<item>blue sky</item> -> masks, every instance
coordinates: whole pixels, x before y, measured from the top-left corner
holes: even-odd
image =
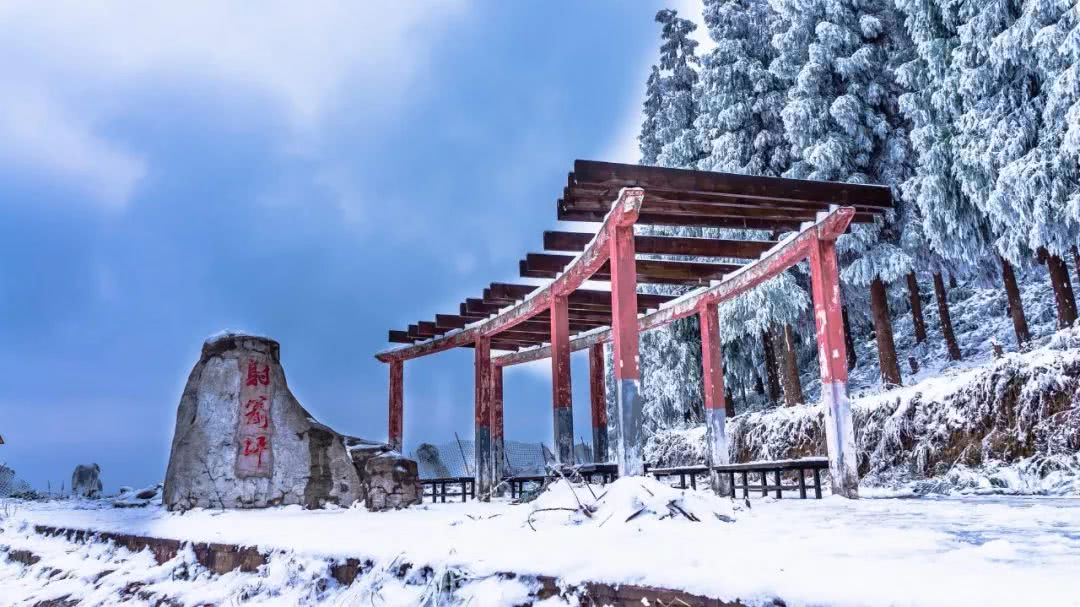
[[[273,3],[254,16],[235,3],[196,2],[149,10],[140,3],[6,3],[0,7],[0,430],[0,458],[37,487],[65,482],[77,463],[99,462],[107,489],[158,482],[163,476],[178,398],[205,337],[227,327],[266,334],[279,340],[290,387],[310,412],[342,432],[378,439],[386,438],[386,367],[371,356],[386,345],[386,330],[449,311],[493,280],[514,281],[522,254],[541,249],[541,232],[556,226],[554,204],[575,158],[633,161],[641,95],[659,40],[653,13],[665,3],[652,1],[460,2]],[[405,448],[472,435],[472,351],[465,349],[406,364]],[[549,366],[541,364],[506,372],[506,424],[508,439],[551,442]],[[587,364],[581,352],[574,359],[575,426],[588,436]],[[675,6],[699,19],[700,4],[683,0]]]

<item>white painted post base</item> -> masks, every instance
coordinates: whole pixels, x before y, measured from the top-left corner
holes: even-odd
[[[822,396],[825,407],[825,415],[826,437],[832,490],[833,494],[851,498],[858,498],[858,485],[857,458],[851,412],[847,393],[846,382],[834,381],[822,386]]]

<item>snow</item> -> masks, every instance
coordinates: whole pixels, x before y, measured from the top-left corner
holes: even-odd
[[[401,563],[459,572],[472,582],[466,593],[479,605],[516,605],[526,589],[490,577],[499,572],[555,575],[570,583],[600,581],[682,588],[690,592],[753,603],[780,597],[789,605],[1005,605],[1028,604],[1080,605],[1072,580],[1080,559],[1080,500],[1064,498],[971,497],[967,498],[777,500],[753,497],[750,507],[700,491],[669,489],[652,480],[628,478],[604,487],[585,488],[560,486],[532,503],[514,505],[507,502],[432,504],[397,512],[371,513],[357,508],[306,512],[297,506],[245,512],[196,510],[179,516],[152,505],[144,509],[119,509],[68,502],[26,503],[17,507],[0,526],[2,543],[13,549],[28,549],[43,556],[43,562],[24,575],[22,565],[0,564],[0,584],[22,595],[42,596],[44,565],[77,571],[84,578],[47,581],[49,591],[80,585],[121,551],[98,544],[73,550],[71,544],[33,534],[29,525],[37,524],[256,546],[279,551],[261,574],[261,594],[278,587],[280,605],[314,601],[310,582],[329,559],[368,558],[381,570]],[[389,578],[363,576],[349,589],[328,589],[335,601],[371,595],[373,585],[380,585],[382,598],[400,597],[398,604],[417,604],[420,590]],[[119,565],[163,588],[170,583],[166,570],[145,554],[124,556]],[[189,563],[195,577],[206,580],[207,601],[253,586],[238,573],[210,578]],[[536,512],[545,507],[576,508],[578,500],[597,506],[593,518],[564,511]],[[673,496],[701,522],[666,515]],[[646,504],[651,512],[626,522],[627,514]],[[706,514],[715,509],[735,520],[728,522]]]

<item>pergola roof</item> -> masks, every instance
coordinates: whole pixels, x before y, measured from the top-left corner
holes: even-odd
[[[634,188],[636,208],[632,210],[634,225],[683,226],[761,230],[771,239],[823,218],[818,214],[837,204],[852,208],[843,221],[870,222],[891,208],[891,193],[888,187],[762,177],[578,160],[557,205],[558,219],[579,222],[605,222],[630,211],[612,208],[626,188]],[[567,304],[571,335],[585,333],[596,334],[612,323],[611,292],[578,288],[584,280],[610,280],[610,262],[605,258],[589,263],[605,236],[602,229],[596,233],[552,231],[543,233],[544,253],[527,253],[519,268],[521,277],[555,280],[544,286],[494,283],[460,304],[456,314],[436,314],[434,318],[388,332],[390,342],[414,346],[385,351],[376,356],[382,360],[409,358],[452,347],[471,347],[474,341],[461,334],[486,321],[513,315],[509,320],[484,325],[493,349],[512,351],[541,345],[550,340],[550,309],[544,305],[530,306],[521,304],[550,290],[557,283],[568,289]],[[636,235],[634,241],[635,253],[652,257],[635,261],[637,283],[698,287],[711,285],[742,269],[742,260],[755,260],[777,249],[776,240],[733,240]],[[674,296],[638,294],[638,313],[647,313],[670,303]],[[690,256],[716,258],[709,262],[656,259],[665,256]]]

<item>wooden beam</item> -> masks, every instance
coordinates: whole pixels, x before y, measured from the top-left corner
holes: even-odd
[[[566,297],[555,295],[551,305],[550,342],[552,346],[552,358],[553,430],[554,442],[559,463],[565,465],[574,465],[573,440],[573,425],[570,356],[568,318],[568,303]]]
[[[703,284],[713,280],[721,280],[724,274],[734,272],[741,266],[726,264],[656,260],[636,260],[637,281],[645,283],[680,284]],[[565,255],[529,253],[522,264],[522,272],[533,277],[553,277],[573,261],[574,257]],[[611,280],[610,264],[606,263],[592,276],[593,280]]]
[[[854,211],[849,208],[839,208],[831,212],[823,218],[794,237],[781,242],[758,261],[738,272],[728,276],[718,285],[699,289],[682,297],[657,311],[650,312],[638,318],[638,331],[647,331],[697,313],[698,307],[711,302],[717,303],[729,300],[742,294],[765,281],[778,275],[807,257],[811,243],[817,238],[834,240],[847,229]],[[494,358],[496,364],[506,366],[547,358],[551,354],[548,345]],[[571,348],[578,351],[594,344],[611,341],[611,330],[593,332],[571,339]]]
[[[522,300],[531,292],[537,288],[529,285],[523,285],[503,283],[491,283],[489,290],[492,296],[496,298]],[[586,289],[577,289],[568,296],[569,303],[595,304],[604,305],[610,307],[611,292],[606,290]],[[673,296],[656,294],[645,294],[639,293],[639,309],[657,308],[662,304],[675,298]],[[587,238],[581,248],[574,250],[583,250],[585,246],[594,235],[590,234],[584,234]]]
[[[706,214],[738,217],[771,216],[777,213],[786,213],[794,216],[828,210],[830,204],[826,202],[769,198],[758,198],[727,194],[657,188],[651,188],[646,191],[644,207],[650,211],[661,210],[694,210]],[[601,205],[610,200],[615,193],[606,185],[582,183],[566,187],[563,191],[563,199],[569,203],[593,206]],[[856,217],[863,215],[883,215],[890,208],[862,205],[853,205],[856,210]]]
[[[642,236],[635,237],[635,250],[637,254],[675,255],[755,259],[775,245],[776,241],[730,240],[702,238]],[[581,251],[593,237],[592,233],[580,232],[544,231],[544,249],[560,251]]]
[[[583,160],[575,160],[573,178],[575,183],[585,182],[603,184],[616,189],[627,186],[731,194],[743,197],[763,198],[773,200],[810,201],[840,205],[874,206],[892,208],[891,190],[886,186],[881,186],[742,175]]]
[[[414,338],[410,337],[407,331],[394,330],[390,330],[388,334],[388,341],[392,343],[401,343],[410,344],[414,342]]]
[[[778,229],[785,231],[797,231],[800,222],[795,220],[780,221],[774,220],[746,218],[706,217],[691,215],[676,215],[652,213],[644,210],[640,215],[639,223],[643,225],[657,225],[743,229],[770,231]],[[571,210],[564,208],[562,199],[558,199],[557,204],[557,219],[564,221],[593,222],[603,222],[604,214],[598,212]]]
[[[566,295],[576,290],[606,262],[610,253],[608,241],[612,235],[606,226],[632,226],[638,219],[644,193],[640,188],[624,188],[613,205],[601,230],[591,244],[563,274],[542,289],[532,298],[472,327],[406,347],[387,349],[375,354],[376,359],[386,363],[393,359],[406,360],[473,343],[482,337],[505,331],[536,316],[550,308],[550,298],[555,295]]]

